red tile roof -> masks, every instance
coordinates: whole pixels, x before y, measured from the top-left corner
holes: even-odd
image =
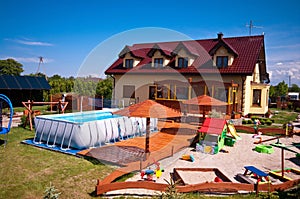
[[[215,39],[195,40],[172,42],[147,43],[143,44],[135,44],[132,46],[126,46],[121,52],[118,59],[104,72],[107,74],[124,74],[128,72],[137,73],[151,73],[155,72],[164,73],[177,73],[188,74],[211,73],[219,72],[222,74],[252,74],[259,57],[261,50],[264,50],[264,38],[263,34],[258,36],[233,37],[229,38]],[[235,55],[235,58],[231,66],[225,68],[217,69],[212,64],[212,57],[208,53],[213,52],[222,45]],[[192,65],[186,68],[179,68],[175,67],[175,54],[179,51],[181,47],[187,49],[190,53],[196,57]],[[168,65],[170,67],[156,68],[151,67],[152,58],[149,56],[149,52],[154,49],[152,48],[161,50],[165,55],[173,57]],[[141,59],[140,63],[135,67],[131,69],[124,68],[122,64],[123,64],[124,53],[128,52],[133,56]]]
[[[226,120],[218,118],[206,118],[202,126],[198,131],[201,132],[211,134],[216,134],[220,135],[223,131],[225,123],[226,125]]]

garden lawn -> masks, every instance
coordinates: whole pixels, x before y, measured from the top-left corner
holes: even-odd
[[[295,112],[279,110],[277,109],[272,109],[273,114],[272,118],[274,121],[274,123],[281,124],[283,124],[294,121],[297,117],[299,113]],[[274,114],[276,110],[279,112],[276,114]]]
[[[86,159],[38,148],[20,143],[22,140],[34,137],[34,131],[30,131],[20,127],[12,129],[8,135],[9,139],[5,149],[3,145],[0,146],[0,198],[43,198],[45,189],[51,184],[61,193],[60,198],[91,198],[95,189],[96,181],[98,179],[102,179],[115,169],[115,168],[98,163],[94,161],[88,161]],[[3,135],[1,135],[1,138],[3,142]]]
[[[114,167],[101,164],[94,161],[89,161],[85,159],[43,149],[19,143],[23,140],[34,137],[34,132],[18,127],[20,128],[13,128],[9,135],[9,141],[5,148],[2,144],[0,147],[0,198],[23,198],[28,199],[43,198],[46,188],[50,186],[50,183],[61,193],[59,198],[66,199],[73,198],[78,198],[82,199],[95,197],[94,192],[97,179],[102,179],[115,169]],[[210,198],[235,199],[242,198],[249,199],[256,198],[269,198],[270,196],[266,193],[260,193],[258,197],[253,194],[225,196],[208,196],[198,193],[184,194],[182,198],[192,199],[197,198]],[[299,194],[299,187],[291,192],[280,192],[287,198],[297,198]],[[280,198],[277,193],[271,197]],[[3,138],[3,134],[0,138]]]

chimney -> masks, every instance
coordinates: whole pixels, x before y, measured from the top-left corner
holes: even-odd
[[[221,32],[219,33],[218,34],[218,40],[224,39],[223,38],[223,33]]]

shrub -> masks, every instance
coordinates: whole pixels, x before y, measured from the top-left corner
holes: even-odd
[[[273,124],[272,123],[272,121],[270,120],[266,120],[266,124],[269,125]]]
[[[223,116],[221,112],[217,112],[216,110],[212,110],[209,114],[209,117],[214,118],[223,118]]]
[[[165,199],[169,199],[171,198],[176,199],[180,199],[185,197],[180,193],[176,190],[178,189],[176,188],[179,183],[179,181],[174,181],[171,177],[169,182],[165,179],[164,179],[168,184],[167,189],[166,187],[166,191],[161,194],[160,198]]]
[[[272,122],[273,123],[276,121],[274,119],[270,119]]]
[[[26,121],[28,126],[29,125],[29,121],[27,121],[27,117],[28,116],[24,115],[21,117],[21,121],[19,125],[21,127],[26,127],[25,125]],[[34,127],[35,122],[34,124],[34,117],[32,117],[32,124]]]
[[[263,193],[265,192],[260,192],[259,194],[259,198],[264,199],[279,199],[280,197],[275,193],[277,192],[271,192]]]
[[[257,116],[252,116],[251,119],[253,121],[257,119],[261,119]]]
[[[265,120],[263,119],[261,120],[260,121],[261,125],[264,125],[265,124]]]
[[[45,192],[43,193],[45,194],[43,198],[46,199],[58,199],[60,194],[56,188],[51,184],[53,183],[50,183],[50,186],[46,188]]]
[[[247,124],[247,120],[242,120],[242,124]]]
[[[288,102],[288,109],[290,109],[290,111],[293,107],[293,103],[292,102]]]
[[[253,121],[252,120],[248,120],[247,123],[249,124],[253,124]]]
[[[20,126],[25,126],[25,121],[26,123],[27,116],[23,115],[21,118],[21,121]]]

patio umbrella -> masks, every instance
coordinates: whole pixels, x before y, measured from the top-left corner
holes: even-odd
[[[149,148],[150,122],[150,118],[166,118],[181,117],[181,113],[180,112],[151,100],[148,100],[135,104],[121,110],[117,111],[112,114],[114,114],[131,117],[139,117],[146,118],[146,139],[145,152],[149,154]]]
[[[204,108],[206,107],[217,106],[226,106],[227,104],[228,103],[219,100],[215,98],[206,95],[202,95],[193,98],[189,100],[184,101],[183,103],[189,105],[194,105],[201,106],[203,109],[203,117],[205,117],[205,112]]]

